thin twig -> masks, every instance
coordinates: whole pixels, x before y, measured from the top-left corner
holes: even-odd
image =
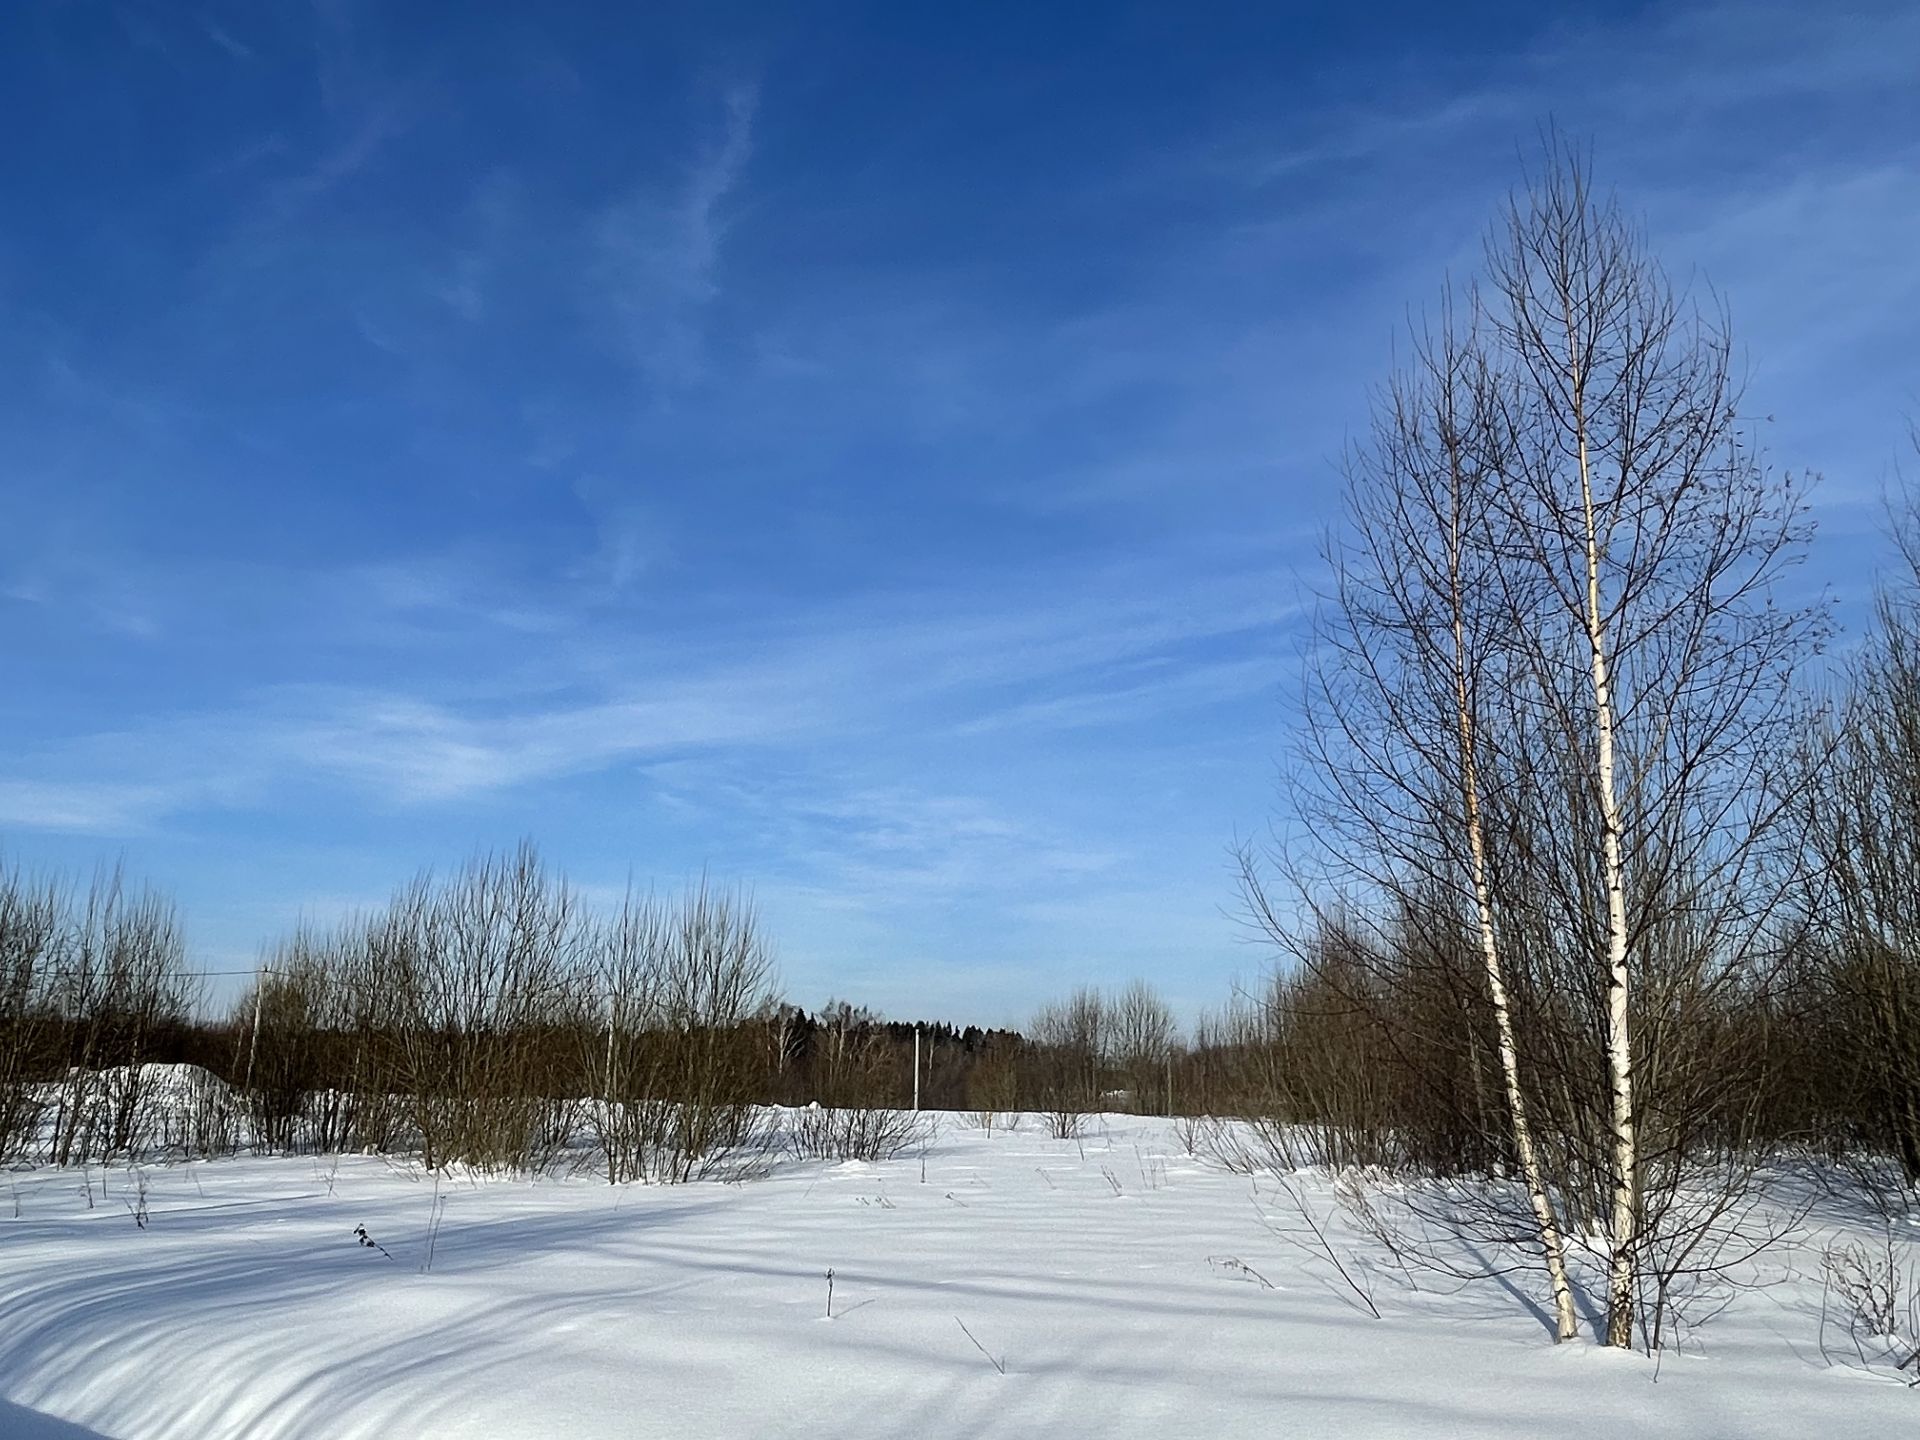
[[[1004,1362],[990,1354],[960,1318],[956,1315],[956,1322],[967,1337],[1000,1375],[1004,1376],[1006,1372]]]

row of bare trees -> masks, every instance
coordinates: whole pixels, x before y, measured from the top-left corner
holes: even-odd
[[[85,889],[11,870],[0,877],[0,1156],[65,1164],[165,1151],[225,1153],[244,1143],[275,1151],[415,1153],[426,1163],[531,1172],[587,1153],[611,1180],[689,1181],[783,1148],[807,1157],[876,1158],[905,1149],[926,1133],[908,1105],[1002,1114],[1038,1108],[1073,1117],[1101,1108],[1164,1109],[1175,1051],[1171,1011],[1142,983],[1110,999],[1088,990],[1043,1014],[1035,1035],[892,1022],[843,1001],[812,1015],[779,1000],[768,940],[749,900],[703,883],[675,898],[630,892],[611,914],[596,913],[525,844],[511,853],[480,856],[448,876],[419,875],[382,907],[329,926],[304,925],[266,950],[256,983],[234,1001],[225,1023],[195,1018],[200,976],[187,968],[179,918],[170,902],[106,872]]]
[[[537,1171],[556,1160],[578,1134],[590,1134],[609,1179],[683,1180],[702,1173],[753,1140],[761,1054],[751,1024],[773,1001],[771,953],[749,900],[702,884],[675,900],[630,893],[610,917],[591,914],[527,843],[512,853],[479,857],[448,879],[423,875],[398,892],[386,908],[324,932],[304,928],[270,952],[258,990],[235,1005],[235,1021],[250,1032],[251,1073],[243,1078],[262,1143],[286,1149],[417,1149],[426,1164]]]
[[[186,972],[180,923],[171,902],[152,891],[133,888],[117,870],[103,871],[83,886],[32,876],[16,866],[0,871],[0,1160],[31,1158],[62,1164],[91,1162],[175,1137],[149,1134],[148,1091],[161,1082],[150,1062],[175,1046],[193,1011],[197,986]]]
[[[1087,991],[1072,1003],[1093,1017],[1087,1037],[1013,1034],[895,1024],[841,1001],[812,1016],[778,999],[767,937],[745,898],[702,885],[675,899],[630,892],[611,916],[591,914],[526,844],[510,855],[481,857],[447,880],[422,875],[381,910],[326,931],[302,929],[269,952],[260,986],[232,1011],[248,1062],[241,1078],[259,1143],[282,1149],[416,1150],[426,1162],[533,1171],[558,1161],[578,1135],[590,1136],[598,1168],[612,1180],[692,1180],[784,1148],[805,1157],[880,1158],[911,1146],[925,1131],[910,1113],[916,1056],[928,1105],[991,1111],[1049,1107],[1088,1111],[1137,1091],[1159,1106],[1174,1038],[1170,1010],[1139,983],[1110,1003]],[[768,1105],[793,1107],[777,1124]]]
[[[1814,1081],[1798,1088],[1806,1113],[1796,1117],[1887,1206],[1911,1204],[1920,1187],[1920,500],[1890,515],[1901,564],[1878,595],[1873,630],[1851,660],[1839,699],[1805,743],[1804,764],[1814,780],[1805,788],[1798,828],[1805,847],[1802,866],[1812,879],[1797,908],[1802,931],[1793,976],[1799,1049],[1831,1061],[1826,1066],[1803,1065]]]
[[[1041,1007],[1028,1029],[1022,1063],[1015,1075],[1014,1096],[1045,1115],[1052,1132],[1063,1138],[1078,1134],[1086,1115],[1106,1108],[1171,1115],[1174,1062],[1178,1045],[1173,1012],[1148,983],[1138,979],[1113,996],[1084,985],[1064,1000]]]
[[[225,1025],[189,1022],[195,978],[182,967],[178,919],[165,901],[109,873],[84,890],[9,872],[0,886],[0,941],[9,964],[0,1060],[9,1157],[80,1161],[155,1147],[219,1153],[243,1139],[277,1150],[401,1150],[507,1168],[539,1166],[584,1133],[611,1177],[693,1178],[739,1146],[766,1141],[759,1106],[815,1107],[787,1138],[808,1155],[884,1149],[913,1093],[916,1054],[927,1107],[993,1116],[1038,1110],[1064,1135],[1098,1110],[1243,1116],[1270,1162],[1381,1166],[1434,1174],[1521,1173],[1510,1125],[1512,1076],[1557,1074],[1558,1008],[1532,979],[1509,995],[1510,1058],[1487,993],[1484,951],[1459,913],[1405,899],[1386,925],[1330,914],[1305,935],[1305,960],[1179,1040],[1166,1004],[1141,982],[1116,993],[1084,989],[1040,1012],[1024,1034],[893,1023],[841,1001],[815,1015],[772,1000],[764,940],[738,898],[698,888],[680,901],[630,895],[612,916],[594,917],[526,850],[404,887],[384,910],[323,931],[304,927],[269,951],[258,989],[240,998]],[[1864,688],[1842,736],[1873,755],[1830,765],[1802,797],[1812,814],[1842,818],[1802,830],[1821,854],[1843,842],[1867,858],[1810,869],[1824,883],[1803,888],[1764,984],[1728,984],[1686,1019],[1699,1129],[1718,1150],[1786,1140],[1816,1145],[1894,1198],[1913,1182],[1914,943],[1892,927],[1909,901],[1896,844],[1910,800],[1859,791],[1920,772],[1920,745],[1901,753],[1900,717],[1869,705]],[[1578,1085],[1562,1079],[1533,1099],[1561,1173],[1605,1144],[1596,1132],[1569,1149],[1562,1137],[1595,1118]],[[1603,1196],[1605,1170],[1586,1167],[1581,1194]],[[195,1061],[170,1074],[152,1062]]]

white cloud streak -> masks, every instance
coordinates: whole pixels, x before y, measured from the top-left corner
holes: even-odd
[[[1171,580],[1166,571],[1066,576],[1048,591],[1027,590],[998,605],[943,591],[871,598],[784,621],[765,619],[688,637],[626,633],[622,617],[574,644],[575,664],[516,692],[503,667],[481,693],[432,695],[363,687],[303,685],[274,687],[229,710],[156,717],[21,757],[42,783],[83,782],[134,759],[157,788],[139,793],[145,807],[263,803],[289,782],[343,784],[384,804],[432,804],[649,759],[751,748],[817,746],[876,736],[913,745],[939,735],[1125,727],[1177,710],[1255,695],[1274,686],[1273,642],[1293,608],[1274,598],[1271,568],[1255,562],[1199,582]],[[441,588],[425,581],[418,592],[402,586],[388,597],[403,610],[443,597]],[[548,694],[556,680],[575,691],[590,674],[599,693],[555,703]],[[1224,657],[1202,651],[1250,644],[1256,654]],[[549,643],[534,629],[522,641],[534,654]],[[103,830],[124,817],[102,806]],[[604,647],[608,670],[593,658]]]
[[[750,159],[758,92],[755,86],[739,85],[724,93],[719,128],[699,153],[676,190],[665,192],[649,183],[599,214],[593,226],[596,285],[592,298],[614,328],[619,345],[651,385],[664,391],[695,383],[706,371],[704,312],[720,293],[719,274],[730,200],[742,180]]]

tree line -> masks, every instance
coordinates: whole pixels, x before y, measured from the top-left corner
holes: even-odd
[[[609,913],[594,913],[527,842],[509,853],[481,855],[448,876],[418,875],[380,909],[328,926],[305,925],[266,948],[256,980],[218,1019],[203,1014],[204,983],[191,968],[174,904],[110,871],[81,886],[14,867],[0,872],[0,1158],[69,1165],[166,1152],[220,1154],[244,1145],[284,1152],[366,1151],[417,1154],[423,1163],[533,1172],[589,1156],[610,1181],[697,1179],[783,1147],[805,1155],[877,1157],[909,1146],[925,1132],[913,1109],[973,1112],[985,1125],[1044,1108],[1071,1134],[1082,1116],[1103,1108],[1163,1107],[1176,1047],[1171,1010],[1140,982],[1108,1001],[1091,988],[1044,1012],[1029,1032],[894,1021],[842,1000],[810,1013],[780,997],[765,927],[745,894],[702,883],[677,896],[631,892]]]

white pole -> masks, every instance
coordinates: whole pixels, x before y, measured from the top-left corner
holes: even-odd
[[[256,974],[256,989],[252,1028],[246,1073],[243,1090],[250,1091],[257,1053],[265,977],[273,972],[263,967]]]
[[[913,1092],[913,1109],[917,1113],[921,1107],[921,1029],[917,1023],[914,1033]]]
[[[608,993],[608,1011],[604,1098],[610,1105],[613,1099],[614,1081],[613,1077],[614,1063],[615,1031],[617,999],[610,979]]]

